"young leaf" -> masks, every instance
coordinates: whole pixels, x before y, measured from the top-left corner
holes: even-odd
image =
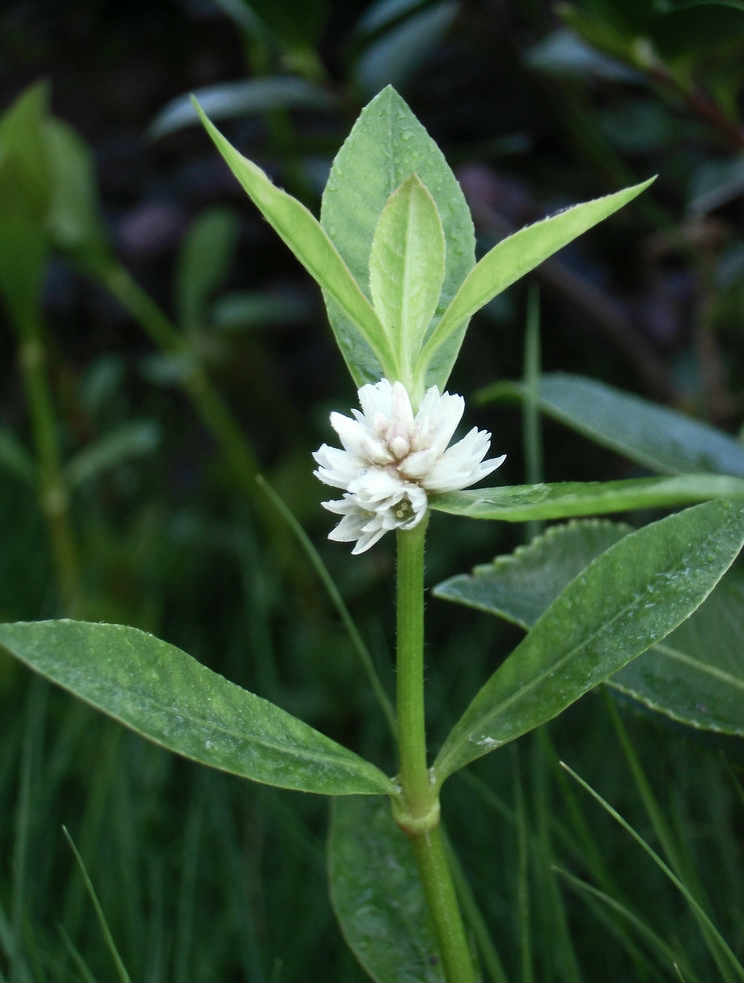
[[[744,475],[744,445],[735,439],[704,423],[590,379],[561,373],[542,375],[537,398],[538,404],[544,412],[594,441],[658,472],[666,473],[705,472]],[[522,399],[526,395],[521,383],[499,382],[480,391],[477,395],[478,402],[487,402],[494,399]]]
[[[370,258],[370,288],[374,307],[385,329],[396,357],[399,371],[398,377],[411,391],[413,387],[411,372],[426,330],[437,308],[445,271],[445,240],[439,215],[432,197],[416,175],[411,175],[389,198],[379,218],[372,242]]]
[[[428,340],[422,353],[422,363],[429,366],[435,358],[440,347],[449,343],[451,336],[459,333],[459,326],[497,295],[561,248],[622,207],[646,189],[655,178],[606,196],[570,207],[518,231],[500,242],[485,255],[469,273]]]
[[[431,194],[440,217],[446,242],[445,273],[439,305],[434,320],[435,324],[474,264],[475,240],[470,212],[460,187],[442,153],[404,101],[391,86],[387,86],[364,108],[336,157],[322,198],[321,221],[358,283],[367,291],[371,247],[378,220],[391,193],[415,173]],[[466,328],[466,322],[462,322],[435,356],[421,385],[442,385],[449,375]],[[329,318],[336,334],[348,332],[345,315],[328,295],[326,301]],[[380,375],[363,380],[376,382]]]
[[[627,535],[600,555],[559,594],[524,639],[485,684],[447,738],[433,767],[439,783],[469,762],[544,723],[670,633],[703,602],[735,558],[744,540],[744,503],[719,501],[706,503],[675,514]]]
[[[440,981],[444,979],[441,958],[411,846],[406,836],[395,824],[388,801],[348,798],[334,802],[328,846],[328,864],[331,900],[345,939],[365,970],[375,981]]]
[[[324,291],[342,311],[344,318],[343,327],[332,321],[331,325],[341,352],[357,385],[361,385],[370,378],[379,379],[381,375],[392,374],[393,361],[384,330],[372,306],[324,229],[305,206],[286,192],[276,187],[259,167],[239,153],[209,120],[199,105],[194,101],[203,125],[233,173],[264,217]]]
[[[690,726],[744,736],[744,636],[740,614],[744,600],[744,579],[731,569],[695,613],[666,638],[607,680],[608,685],[624,692],[653,709]],[[583,520],[552,528],[525,547],[518,548],[513,555],[496,557],[493,563],[476,567],[471,575],[456,575],[434,588],[433,595],[500,616],[529,630],[569,582],[603,551],[633,530],[627,525],[600,520]]]
[[[744,479],[722,475],[695,474],[672,477],[628,479],[605,482],[571,482],[486,488],[445,493],[430,497],[430,507],[435,510],[476,519],[494,519],[517,522],[535,519],[553,519],[686,504],[717,498],[734,498],[744,496]]]
[[[179,649],[140,630],[124,626],[64,620],[0,625],[0,647],[34,670],[154,742],[197,762],[269,785],[330,795],[395,793],[394,785],[379,769],[280,708],[226,680]]]
[[[220,208],[213,208],[204,212],[193,222],[186,235],[179,251],[176,278],[176,297],[180,326],[192,334],[206,327],[206,308],[209,297],[221,284],[226,275],[234,253],[239,233],[239,223],[234,212]]]

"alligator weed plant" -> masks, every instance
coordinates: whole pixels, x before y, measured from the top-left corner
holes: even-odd
[[[323,505],[338,519],[329,538],[353,545],[352,555],[372,549],[387,532],[396,539],[397,666],[395,710],[387,703],[388,719],[397,739],[398,761],[380,768],[270,702],[227,681],[172,645],[131,627],[66,620],[1,625],[0,646],[38,672],[148,738],[196,761],[261,783],[335,797],[328,849],[331,896],[345,937],[371,977],[381,980],[504,978],[498,957],[472,905],[460,906],[468,892],[443,829],[439,795],[444,782],[468,764],[537,728],[604,681],[689,724],[740,733],[741,716],[724,693],[723,671],[703,671],[716,654],[699,632],[697,649],[659,644],[702,606],[732,601],[718,586],[744,542],[744,454],[734,440],[636,400],[565,376],[531,394],[547,410],[617,448],[622,441],[606,431],[636,415],[651,414],[635,432],[660,445],[687,448],[686,467],[661,467],[662,475],[623,481],[474,487],[495,473],[509,451],[476,427],[457,440],[454,433],[468,412],[463,399],[445,389],[472,314],[554,252],[633,200],[652,180],[564,210],[503,239],[476,263],[472,221],[459,185],[438,148],[398,94],[387,87],[365,107],[337,156],[325,188],[320,221],[234,148],[197,107],[207,132],[250,198],[322,289],[332,332],[358,392],[358,406],[329,418],[341,447],[325,443],[314,453],[317,479],[336,491]],[[676,505],[689,506],[638,529],[594,519],[554,527],[517,553],[437,586],[438,596],[505,617],[528,629],[522,641],[487,679],[433,757],[427,745],[424,675],[424,559],[429,509],[480,520],[535,521]],[[742,978],[742,966],[693,897],[688,899],[715,949],[725,979]],[[673,659],[677,648],[686,653],[683,679]],[[526,388],[489,394],[527,399]],[[625,449],[653,467],[648,450]]]

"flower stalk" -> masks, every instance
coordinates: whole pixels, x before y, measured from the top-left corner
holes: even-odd
[[[402,792],[402,803],[394,807],[396,821],[410,838],[438,940],[447,979],[451,981],[474,981],[478,978],[467,941],[439,822],[438,791],[431,781],[427,765],[425,718],[423,651],[424,637],[424,550],[428,515],[414,529],[397,531],[397,701],[400,768],[399,779]]]

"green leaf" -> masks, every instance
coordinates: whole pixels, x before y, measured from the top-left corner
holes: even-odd
[[[202,88],[194,92],[195,97],[211,119],[218,120],[266,113],[280,109],[328,109],[334,104],[333,96],[326,90],[303,79],[293,76],[273,76],[219,84]],[[198,123],[199,119],[189,95],[181,95],[168,102],[151,123],[148,129],[149,136],[154,140],[184,127]]]
[[[328,842],[328,864],[331,900],[346,941],[367,973],[376,981],[403,983],[444,980],[441,958],[410,842],[393,821],[389,801],[349,798],[333,802],[330,834]]]
[[[744,579],[736,570],[730,570],[695,613],[663,640],[608,680],[607,684],[628,694],[653,709],[690,726],[744,736],[744,634],[741,615],[744,610]],[[582,520],[551,528],[527,547],[520,547],[512,555],[496,557],[492,563],[476,567],[471,575],[456,575],[434,588],[433,595],[503,617],[529,630],[567,584],[603,551],[633,530],[627,525],[601,520]]]
[[[0,224],[0,293],[4,296],[15,330],[30,339],[37,329],[40,315],[40,297],[48,243],[46,227],[47,212],[50,199],[50,185],[44,127],[47,112],[48,92],[46,85],[40,84],[25,90],[0,119],[0,200],[4,204]]]
[[[394,362],[383,329],[374,310],[340,254],[322,227],[305,206],[272,183],[259,167],[239,153],[209,120],[195,100],[195,105],[205,128],[233,173],[264,217],[324,291],[344,313],[343,325],[331,322],[338,345],[357,384],[370,370],[376,379],[390,371]]]
[[[437,327],[432,333],[422,353],[422,360],[426,365],[436,358],[438,349],[448,344],[451,337],[459,332],[459,326],[497,295],[571,241],[618,210],[646,189],[656,178],[651,179],[609,195],[570,207],[520,230],[504,239],[491,249],[470,272],[445,312]]]
[[[629,479],[604,482],[566,482],[486,488],[439,494],[430,498],[430,507],[435,510],[471,518],[518,522],[536,519],[553,519],[686,504],[717,498],[734,498],[744,496],[744,479],[725,475],[691,474],[671,477]]]
[[[607,520],[587,519],[549,528],[543,535],[537,537],[527,546],[518,547],[513,554],[498,556],[490,563],[476,566],[471,574],[461,574],[448,578],[433,589],[434,596],[472,607],[501,617],[529,630],[571,580],[596,557],[633,530],[632,526]]]
[[[379,769],[276,706],[221,677],[174,646],[132,627],[65,620],[0,625],[0,647],[46,677],[154,742],[195,761],[259,782],[286,788],[331,795],[360,794],[395,794],[394,785]]]
[[[433,199],[416,175],[411,175],[389,198],[379,218],[373,239],[370,257],[370,288],[374,307],[384,327],[397,358],[398,377],[412,389],[411,372],[427,329],[437,307],[445,273],[445,241],[441,222]]]
[[[107,252],[107,237],[100,218],[98,193],[93,163],[88,147],[69,126],[51,117],[45,122],[44,135],[51,174],[51,199],[47,220],[48,229],[53,243],[59,248],[72,251],[90,261]]]
[[[179,252],[176,279],[176,297],[179,314],[179,323],[188,332],[194,332],[205,327],[207,302],[212,292],[218,288],[226,275],[231,262],[239,233],[239,221],[231,211],[221,208],[207,209],[196,219],[189,229]]]
[[[73,488],[88,481],[134,457],[141,457],[153,452],[159,444],[161,435],[160,428],[156,422],[148,420],[133,420],[120,426],[83,448],[68,460],[65,469],[68,485]]]
[[[744,504],[717,500],[676,513],[624,537],[600,555],[571,581],[540,617],[530,632],[485,684],[447,738],[434,766],[438,783],[469,762],[544,723],[673,631],[705,600],[735,558],[744,540]]]
[[[432,196],[441,220],[446,243],[445,274],[439,305],[434,318],[435,324],[474,263],[475,242],[471,216],[461,190],[442,153],[404,101],[391,86],[387,86],[364,108],[334,161],[322,199],[321,222],[363,290],[368,291],[370,252],[379,217],[391,193],[413,174],[417,175]],[[466,327],[464,320],[434,358],[420,387],[436,384],[442,389],[456,358]],[[325,296],[329,318],[337,335],[348,333],[349,329],[345,316],[333,299]],[[356,380],[358,385],[379,379],[379,369],[368,365]]]
[[[561,373],[542,375],[537,402],[544,412],[597,443],[610,448],[630,459],[661,473],[707,472],[744,475],[744,444],[704,423],[590,379]],[[493,399],[524,399],[525,391],[521,383],[497,383],[482,390],[476,396],[477,402],[487,402]]]

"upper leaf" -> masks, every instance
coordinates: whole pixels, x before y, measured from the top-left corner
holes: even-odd
[[[440,217],[446,243],[445,273],[435,324],[474,264],[475,242],[471,216],[460,186],[440,150],[400,96],[391,86],[387,86],[364,108],[336,157],[322,199],[321,222],[363,290],[368,291],[370,256],[374,234],[381,213],[391,194],[414,173],[432,196]],[[435,384],[441,388],[449,375],[467,324],[462,322],[430,365],[426,378],[419,381],[419,388]],[[329,318],[337,334],[345,331],[345,316],[333,299],[326,297]],[[380,376],[367,373],[363,382],[377,381]],[[420,392],[411,394],[418,399]]]
[[[703,602],[736,557],[744,539],[744,503],[713,501],[677,513],[625,536],[600,555],[570,582],[536,622],[530,632],[480,690],[446,740],[434,765],[438,782],[476,758],[546,722],[675,629]]]
[[[344,358],[357,385],[361,385],[370,373],[377,379],[392,372],[393,360],[384,330],[372,306],[329,237],[308,209],[293,197],[273,184],[259,167],[239,153],[209,120],[195,100],[196,108],[207,131],[233,173],[265,218],[315,280],[343,313],[343,323],[331,321],[331,325]]]
[[[494,519],[517,522],[539,519],[554,519],[648,508],[659,508],[708,500],[714,498],[744,497],[744,479],[725,475],[693,474],[670,477],[628,479],[603,482],[562,482],[546,484],[495,487],[451,492],[431,496],[429,505],[435,510],[477,519]]]
[[[501,241],[488,252],[469,273],[429,339],[422,354],[422,362],[429,365],[437,361],[440,346],[450,346],[452,336],[460,336],[460,326],[473,314],[509,286],[568,243],[622,207],[646,189],[656,178],[651,179],[609,195],[570,207],[520,230]]]
[[[744,446],[737,440],[702,422],[588,378],[560,373],[542,375],[536,397],[538,406],[549,415],[593,440],[655,471],[668,473],[707,472],[744,475]],[[493,399],[516,399],[524,397],[525,389],[519,382],[499,382],[480,391],[476,397],[480,403]]]
[[[273,704],[237,686],[201,664],[181,650],[140,630],[124,626],[64,620],[0,625],[0,646],[42,675],[156,743],[196,761],[252,780],[285,788],[331,795],[395,793],[394,785],[379,769]]]
[[[424,335],[437,308],[445,271],[445,242],[441,222],[433,199],[416,175],[412,175],[390,196],[379,218],[373,239],[370,260],[370,286],[374,307],[384,326],[396,357],[399,378],[410,392],[414,387],[412,372]]]

